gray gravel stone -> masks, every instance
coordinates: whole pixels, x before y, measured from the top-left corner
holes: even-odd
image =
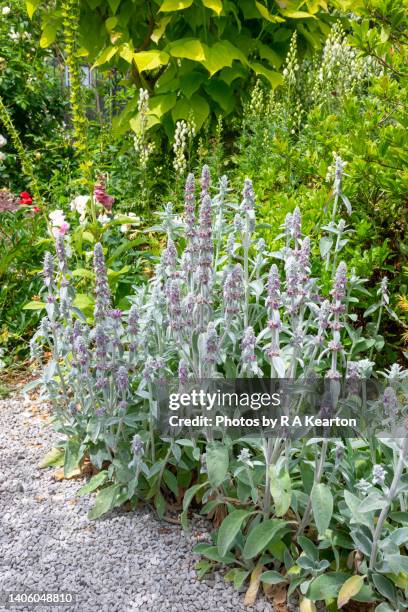
[[[225,609],[237,612],[249,610],[243,606],[243,595],[238,593],[219,576],[209,582],[198,581],[194,569],[197,558],[192,552],[195,537],[186,537],[179,526],[157,521],[154,515],[144,508],[128,514],[118,509],[105,518],[92,522],[87,519],[87,513],[93,502],[90,497],[78,498],[75,493],[83,483],[80,479],[55,482],[52,475],[55,469],[38,470],[38,464],[44,456],[57,442],[57,436],[37,411],[31,411],[29,402],[18,399],[0,401],[0,593],[20,591],[31,592],[52,592],[71,591],[76,594],[76,603],[70,607],[59,606],[54,610],[82,612],[132,612],[138,610],[145,612],[191,612],[214,612]],[[261,598],[255,609],[272,611],[272,606]],[[51,610],[51,607],[31,606],[20,610]],[[208,524],[199,520],[200,532],[208,530]],[[6,609],[0,604],[0,612]]]

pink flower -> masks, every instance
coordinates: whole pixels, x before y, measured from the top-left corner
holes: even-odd
[[[60,235],[65,235],[65,234],[69,229],[70,228],[70,224],[69,223],[65,221],[60,225],[59,230]]]
[[[95,185],[93,194],[95,201],[101,204],[106,210],[111,211],[115,198],[107,194],[106,189],[106,178],[102,175],[98,177],[98,181]]]

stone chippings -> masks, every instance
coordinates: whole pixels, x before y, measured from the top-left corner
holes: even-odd
[[[153,514],[145,508],[128,513],[119,510],[98,521],[88,521],[87,513],[92,503],[91,497],[79,498],[75,494],[84,481],[78,480],[55,481],[52,475],[56,468],[39,469],[38,464],[57,441],[57,436],[38,412],[32,412],[30,403],[18,398],[0,401],[0,593],[23,590],[27,592],[65,591],[74,592],[77,599],[75,605],[55,607],[58,611],[99,612],[130,612],[134,610],[177,612],[204,611],[213,612],[249,610],[243,606],[243,593],[239,593],[218,574],[200,581],[196,577],[194,567],[198,557],[192,553],[192,546],[197,540],[194,534],[206,530],[202,523],[194,525],[192,535],[185,535],[180,527],[156,520]],[[273,611],[271,604],[262,598],[250,609],[261,612]],[[38,605],[15,610],[50,610],[51,608]],[[6,609],[0,602],[1,612]]]

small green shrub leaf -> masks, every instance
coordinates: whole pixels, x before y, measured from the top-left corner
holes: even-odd
[[[276,571],[271,570],[264,572],[261,576],[261,582],[271,585],[276,584],[282,583],[283,582],[287,582],[286,578],[278,572]]]
[[[105,483],[108,474],[106,470],[104,470],[91,477],[91,479],[83,486],[78,490],[77,495],[79,496],[83,496],[92,492],[97,489]]]
[[[270,490],[275,506],[275,514],[279,517],[283,516],[288,510],[290,506],[292,493],[291,490],[291,482],[290,477],[287,471],[278,468],[274,465],[269,467],[270,479]]]
[[[349,578],[349,574],[338,572],[334,572],[332,573],[322,574],[312,581],[306,594],[308,598],[312,599],[314,601],[336,598],[342,585]]]
[[[231,547],[244,521],[251,513],[245,510],[235,510],[224,519],[218,531],[217,545],[220,556],[225,556],[225,555]]]
[[[210,482],[213,487],[217,487],[221,485],[227,474],[229,463],[229,456],[227,447],[219,442],[211,442],[206,449],[206,462],[208,473],[208,477]]]
[[[255,526],[250,532],[245,543],[243,554],[244,559],[251,559],[259,554],[275,541],[281,538],[287,529],[286,522],[279,519],[269,519]]]
[[[317,529],[318,529],[319,535],[323,535],[329,526],[333,511],[333,497],[329,488],[327,485],[321,483],[313,486],[311,494],[311,501],[313,513]]]
[[[78,468],[79,463],[82,458],[82,453],[80,449],[80,444],[79,440],[73,438],[68,441],[65,451],[64,472],[64,477],[69,478],[72,473]]]
[[[120,492],[120,485],[116,484],[113,484],[109,486],[100,490],[96,497],[95,504],[88,514],[88,518],[91,520],[95,520],[110,510],[115,506],[115,502]]]

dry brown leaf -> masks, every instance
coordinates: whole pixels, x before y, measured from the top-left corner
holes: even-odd
[[[220,504],[215,508],[213,522],[214,527],[217,528],[219,527],[225,518],[228,514],[228,511],[226,505],[222,504]]]
[[[254,569],[251,574],[249,587],[245,595],[244,602],[244,606],[249,606],[253,605],[256,599],[260,584],[260,579],[263,569],[263,565],[258,564]]]
[[[376,606],[377,608],[377,603],[372,603],[366,602],[362,603],[355,601],[351,601],[342,609],[348,612],[375,612]]]
[[[66,479],[68,480],[80,477],[82,476],[82,471],[78,468],[72,471],[69,477],[65,477],[63,468],[59,469],[52,473],[52,478],[57,481],[61,481]]]
[[[283,583],[272,585],[267,585],[264,591],[267,598],[272,601],[276,612],[287,612],[287,584]]]

